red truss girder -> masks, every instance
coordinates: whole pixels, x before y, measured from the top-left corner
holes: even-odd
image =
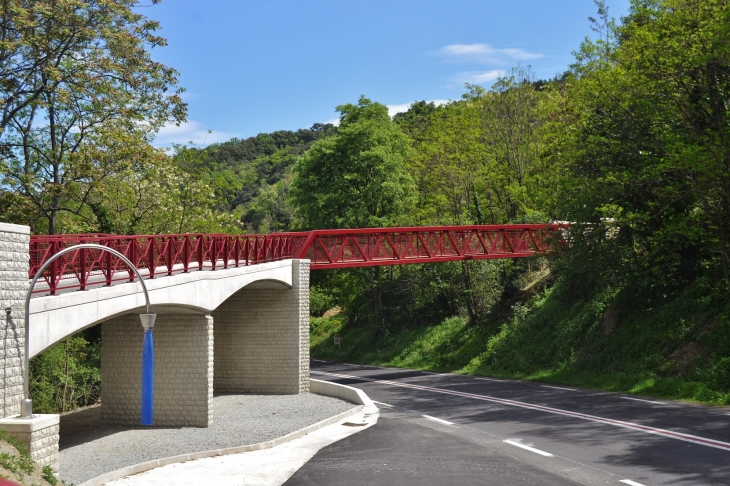
[[[476,226],[441,227],[317,230],[310,232],[307,241],[293,257],[311,259],[311,269],[342,268],[468,260],[473,259],[522,258],[548,252],[552,234],[563,227],[556,225],[482,225]]]
[[[30,279],[52,255],[63,249],[81,243],[96,243],[120,251],[139,268],[144,279],[195,271],[224,269],[292,258],[310,258],[312,269],[343,268],[497,258],[521,258],[549,252],[551,236],[566,227],[559,225],[482,225],[477,226],[389,228],[326,230],[258,235],[222,235],[190,234],[123,236],[98,234],[82,235],[32,236],[30,246]],[[136,275],[110,253],[92,249],[82,249],[67,254],[52,263],[40,280],[46,284],[37,287],[33,292],[54,294],[58,291],[134,281]]]

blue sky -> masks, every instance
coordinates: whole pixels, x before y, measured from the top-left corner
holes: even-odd
[[[390,106],[393,113],[416,100],[448,100],[461,98],[465,81],[490,87],[496,76],[519,63],[531,66],[538,78],[550,78],[566,69],[582,39],[591,33],[587,17],[597,14],[592,0],[539,1],[535,0],[450,0],[437,2],[428,0],[371,0],[358,2],[347,0],[206,0],[164,0],[161,4],[140,9],[144,14],[162,23],[162,35],[168,39],[169,46],[152,50],[153,58],[178,70],[189,108],[188,123],[164,128],[157,137],[156,145],[193,142],[200,145],[284,129],[293,130],[337,119],[336,105],[356,102],[361,94]],[[628,12],[629,0],[607,0],[612,15],[618,17]]]

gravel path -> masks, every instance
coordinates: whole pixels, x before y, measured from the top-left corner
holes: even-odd
[[[127,466],[155,459],[195,452],[257,443],[277,438],[350,409],[356,405],[339,399],[312,394],[277,396],[241,395],[226,395],[215,397],[213,403],[213,424],[207,428],[133,428],[90,426],[100,416],[98,407],[62,417],[60,447],[60,478],[68,483],[79,484],[99,475]],[[84,423],[84,427],[76,427],[77,423]],[[69,425],[64,429],[64,422]]]

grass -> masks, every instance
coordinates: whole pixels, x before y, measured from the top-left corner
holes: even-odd
[[[4,431],[0,431],[0,477],[17,483],[22,485],[33,486],[49,485],[54,486],[59,483],[53,474],[53,470],[48,466],[40,469],[31,459],[24,444],[9,435]]]
[[[597,294],[586,300],[577,302],[569,289],[557,285],[516,306],[505,322],[473,328],[462,317],[451,317],[437,324],[412,328],[394,328],[374,341],[369,328],[347,324],[341,314],[311,320],[311,354],[316,359],[515,379],[718,405],[730,405],[730,328],[727,305],[723,299],[713,299],[702,282],[698,282],[676,298],[653,310],[640,312],[612,307],[621,299],[617,292]],[[341,350],[334,346],[334,334],[341,335]]]

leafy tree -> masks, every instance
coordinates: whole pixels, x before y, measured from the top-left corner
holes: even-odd
[[[0,45],[0,71],[3,80],[0,84],[0,154],[2,165],[3,186],[22,195],[48,223],[44,229],[34,224],[35,231],[58,232],[57,219],[60,213],[81,214],[90,194],[107,176],[125,168],[105,154],[100,161],[99,152],[108,153],[128,138],[148,140],[151,134],[166,122],[185,120],[186,106],[178,96],[176,71],[152,60],[145,48],[164,45],[166,40],[154,34],[160,25],[136,12],[137,0],[79,0],[70,2],[9,0],[4,2],[0,19],[3,41]]]
[[[414,201],[415,187],[406,165],[411,152],[409,139],[390,119],[386,106],[361,96],[357,105],[347,104],[336,107],[340,114],[340,126],[336,135],[318,141],[300,158],[295,167],[296,179],[292,182],[291,195],[303,228],[338,228],[383,227],[403,220],[404,215]],[[379,334],[381,327],[381,300],[380,267],[374,267],[373,278],[374,335]]]
[[[391,120],[385,106],[361,96],[357,105],[347,104],[336,107],[340,114],[340,126],[337,134],[314,143],[295,165],[296,178],[293,182],[291,192],[302,226],[306,228],[328,228],[383,227],[398,221],[414,200],[414,184],[406,165],[411,149],[408,139]]]
[[[730,136],[727,108],[730,98],[730,32],[727,27],[730,11],[725,1],[633,1],[630,13],[619,25],[610,20],[602,4],[594,30],[605,33],[595,42],[585,41],[578,54],[564,112],[566,123],[564,153],[569,156],[569,175],[565,188],[565,211],[569,219],[594,223],[586,237],[593,241],[622,247],[620,263],[630,282],[661,296],[672,292],[701,273],[704,268],[721,268],[730,283],[730,155]],[[607,239],[612,227],[617,236]]]

